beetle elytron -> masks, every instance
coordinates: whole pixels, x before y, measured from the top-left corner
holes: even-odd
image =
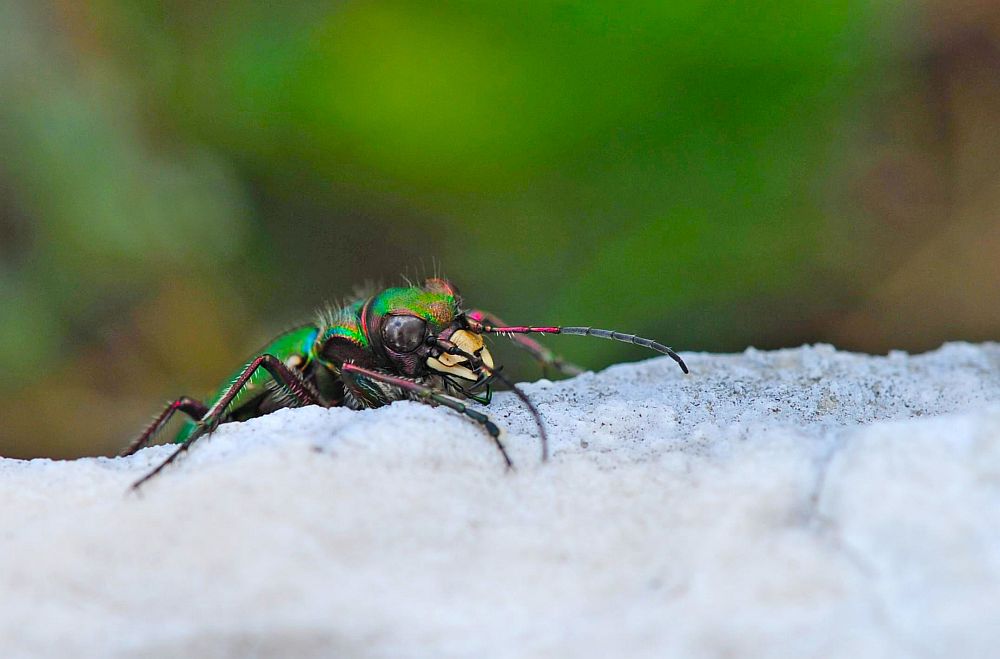
[[[562,327],[508,326],[487,311],[465,309],[456,288],[443,278],[428,278],[423,285],[388,289],[323,312],[317,321],[285,332],[268,344],[217,391],[207,404],[185,396],[171,402],[121,455],[130,455],[148,444],[178,410],[191,417],[174,440],[179,446],[168,458],[132,486],[137,487],[175,460],[197,440],[223,423],[251,419],[282,408],[309,405],[346,406],[352,409],[374,408],[405,399],[446,406],[475,420],[489,433],[509,468],[512,464],[500,439],[500,430],[488,416],[463,404],[462,398],[488,405],[492,394],[491,384],[497,379],[510,387],[529,408],[541,430],[542,460],[547,459],[547,439],[537,411],[525,395],[501,374],[485,344],[484,334],[506,336],[544,365],[571,374],[581,372],[526,335],[531,333],[585,335],[631,343],[671,356],[685,373],[689,372],[683,361],[671,348],[638,336],[587,327]]]

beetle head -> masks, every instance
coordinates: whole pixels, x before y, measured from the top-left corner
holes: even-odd
[[[461,300],[456,288],[448,281],[438,278],[426,279],[422,286],[386,289],[369,300],[362,309],[362,323],[366,335],[377,354],[403,374],[413,377],[434,372],[469,382],[479,382],[485,380],[493,370],[492,357],[484,342],[482,334],[469,326],[460,308]],[[449,354],[442,346],[451,345],[458,349]],[[474,356],[475,363],[469,360],[468,355]]]

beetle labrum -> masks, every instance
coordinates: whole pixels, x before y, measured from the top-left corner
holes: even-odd
[[[635,335],[588,327],[508,326],[489,312],[465,309],[455,286],[442,278],[429,278],[422,285],[386,289],[323,312],[315,322],[294,328],[276,337],[219,388],[208,404],[185,396],[170,403],[120,455],[130,455],[149,444],[178,410],[190,417],[173,441],[179,446],[154,469],[132,485],[137,488],[175,460],[196,441],[222,423],[251,419],[282,408],[310,405],[341,406],[358,409],[379,407],[398,400],[412,400],[448,407],[476,421],[490,435],[508,467],[513,466],[500,438],[500,429],[487,415],[464,404],[465,399],[488,405],[495,380],[506,384],[528,406],[540,429],[543,461],[548,457],[547,438],[537,410],[525,394],[501,373],[484,341],[484,335],[506,336],[544,365],[568,374],[580,373],[578,368],[563,361],[527,334],[562,334],[591,336],[635,344],[671,356],[686,374],[689,368],[671,348]]]

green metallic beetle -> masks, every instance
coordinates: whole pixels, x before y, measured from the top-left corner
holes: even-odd
[[[185,396],[171,402],[121,455],[131,455],[148,444],[178,410],[190,417],[173,442],[180,445],[164,461],[132,486],[137,488],[175,460],[197,440],[223,423],[255,418],[282,408],[310,405],[359,409],[379,407],[400,400],[415,400],[451,408],[481,424],[493,440],[508,467],[513,465],[500,439],[500,428],[486,415],[465,405],[464,398],[488,405],[492,395],[492,384],[496,379],[508,386],[528,406],[540,429],[543,461],[548,458],[547,438],[537,410],[523,392],[501,374],[483,340],[486,334],[507,336],[542,363],[569,375],[581,372],[526,335],[531,333],[585,335],[631,343],[671,356],[686,374],[688,370],[683,361],[670,347],[633,335],[586,327],[507,326],[494,315],[480,310],[465,310],[456,288],[443,278],[428,278],[422,286],[391,288],[323,312],[316,321],[285,332],[266,345],[209,399],[210,405]]]

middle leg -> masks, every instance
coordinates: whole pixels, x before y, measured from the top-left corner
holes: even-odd
[[[167,466],[173,462],[196,441],[207,433],[211,432],[219,425],[228,406],[248,383],[259,368],[263,368],[269,372],[275,380],[285,386],[302,405],[321,404],[321,399],[314,387],[304,380],[302,375],[286,366],[282,361],[269,354],[263,354],[253,359],[243,370],[226,391],[198,420],[197,428],[160,464],[133,484],[131,489],[137,489],[144,483],[155,476]]]

